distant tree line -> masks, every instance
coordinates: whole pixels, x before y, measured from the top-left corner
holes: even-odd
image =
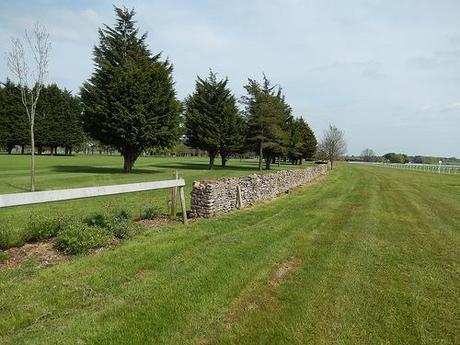
[[[439,157],[416,155],[413,156],[402,153],[397,153],[391,152],[380,156],[375,153],[372,149],[366,148],[361,153],[359,156],[346,156],[344,160],[353,161],[375,162],[394,163],[399,163],[403,164],[407,163],[428,164],[439,164],[439,160],[444,164],[460,164],[460,160],[455,157]]]
[[[94,72],[81,88],[79,97],[53,84],[43,87],[37,106],[35,124],[35,145],[39,154],[46,149],[52,154],[57,152],[58,147],[65,148],[65,153],[69,154],[88,140],[94,144],[89,145],[91,153],[95,151],[95,143],[105,151],[111,152],[110,147],[124,156],[124,172],[130,172],[137,158],[144,153],[165,152],[173,147],[183,150],[188,147],[209,154],[209,169],[214,167],[216,157],[220,157],[222,168],[232,156],[241,156],[249,152],[259,158],[259,169],[269,169],[274,162],[289,161],[293,164],[302,164],[302,160],[311,160],[315,157],[318,145],[315,135],[306,121],[301,117],[295,117],[280,86],[272,84],[264,74],[261,82],[250,78],[244,87],[247,94],[238,99],[228,87],[228,78],[219,78],[212,70],[206,78],[197,77],[195,89],[182,103],[177,98],[172,76],[173,68],[169,60],[162,59],[161,54],[152,54],[146,43],[146,34],[140,34],[134,18],[135,11],[115,7],[116,21],[114,26],[106,25],[99,30],[99,43],[94,49]],[[23,148],[30,144],[30,131],[21,101],[19,86],[8,80],[0,87],[0,145],[10,153],[17,144]]]
[[[81,122],[81,103],[78,97],[73,95],[68,91],[64,89],[60,89],[56,84],[50,84],[41,90],[40,100],[37,104],[35,123],[35,144],[37,149],[37,153],[40,154],[46,149],[50,150],[50,154],[57,153],[58,146],[64,149],[66,154],[71,154],[72,150],[81,145],[85,140],[85,136]],[[30,130],[27,117],[21,99],[20,86],[8,80],[0,86],[0,145],[10,154],[15,146],[20,146],[23,153],[26,146],[30,145]]]

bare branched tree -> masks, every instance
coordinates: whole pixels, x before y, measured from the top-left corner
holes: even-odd
[[[339,159],[343,155],[346,153],[347,147],[346,142],[344,136],[344,132],[340,130],[336,127],[330,124],[328,129],[324,131],[323,137],[318,147],[318,156],[323,159],[327,159],[331,164],[331,168],[333,168],[335,161]]]
[[[25,31],[25,39],[32,55],[33,59],[29,65],[25,51],[23,41],[19,38],[12,38],[12,49],[8,54],[7,58],[8,66],[11,72],[15,77],[20,86],[22,102],[25,108],[30,127],[31,151],[31,169],[30,190],[35,191],[35,148],[34,133],[35,115],[37,104],[44,81],[48,71],[48,62],[50,47],[49,35],[45,27],[36,22],[32,32]]]
[[[376,156],[375,152],[371,149],[369,148],[367,148],[363,150],[361,154],[361,158],[366,162],[370,162],[375,160]]]

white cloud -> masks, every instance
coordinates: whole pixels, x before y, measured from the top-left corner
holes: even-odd
[[[356,0],[338,1],[304,1],[298,0],[254,1],[230,0],[225,2],[140,0],[136,1],[126,0],[127,8],[135,7],[140,32],[148,32],[148,43],[153,53],[163,51],[173,62],[179,96],[183,97],[192,91],[195,77],[206,73],[209,67],[228,77],[237,97],[244,91],[242,87],[248,77],[260,78],[262,71],[283,87],[296,115],[305,115],[319,136],[330,122],[346,130],[350,140],[350,153],[358,153],[368,145],[380,153],[386,150],[456,155],[460,156],[459,145],[443,139],[455,137],[460,126],[459,111],[460,55],[460,28],[458,24],[460,1],[409,0],[405,1]],[[54,0],[27,3],[23,0],[2,3],[0,15],[0,54],[8,47],[10,36],[18,36],[38,18],[47,26],[52,35],[53,46],[49,79],[75,91],[92,71],[92,46],[97,43],[97,28],[114,22],[113,8],[110,1],[81,1],[65,2]],[[0,64],[0,80],[8,74],[5,64]],[[419,135],[426,132],[434,135],[435,140]]]
[[[454,110],[452,111],[460,110],[460,102],[453,102],[449,104],[443,109],[450,111]]]

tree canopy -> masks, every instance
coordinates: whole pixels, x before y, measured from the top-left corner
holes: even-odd
[[[186,141],[189,146],[199,149],[207,151],[210,159],[209,168],[213,168],[216,155],[219,153],[222,161],[222,167],[225,167],[227,160],[231,154],[239,151],[242,147],[244,140],[245,123],[236,106],[236,100],[229,88],[227,78],[218,80],[216,74],[210,70],[209,75],[206,79],[197,78],[195,89],[194,93],[187,98],[185,102],[185,119]]]
[[[52,151],[59,147],[65,148],[66,152],[70,154],[73,147],[80,145],[85,139],[81,123],[81,108],[79,99],[71,94],[69,91],[60,89],[55,83],[42,88],[40,97],[37,107],[35,119],[35,140],[38,150],[38,154],[42,152],[44,148],[48,148]],[[30,145],[30,129],[24,107],[21,100],[20,87],[12,82],[7,80],[0,89],[0,144],[6,148],[10,154],[15,145]]]
[[[331,168],[333,168],[335,161],[339,159],[343,155],[346,153],[347,147],[343,131],[339,129],[335,126],[330,124],[328,128],[324,132],[323,137],[319,145],[318,149],[318,153],[320,157],[328,160],[331,164]]]
[[[361,153],[361,158],[366,162],[371,162],[376,160],[377,156],[375,152],[371,149],[369,148],[365,148]]]
[[[20,87],[9,80],[8,80],[0,86],[0,145],[6,148],[7,152],[10,154],[15,145],[26,145],[30,144],[29,127],[26,112],[22,103]]]
[[[247,142],[252,149],[259,155],[259,170],[262,170],[262,159],[265,159],[266,169],[270,169],[270,164],[275,157],[286,153],[289,143],[289,129],[293,120],[291,108],[287,103],[280,87],[272,84],[264,74],[262,83],[257,82],[256,80],[250,79],[245,87],[247,95],[243,96],[242,101],[245,106],[245,113],[247,125]]]
[[[302,159],[309,160],[313,159],[316,153],[317,147],[317,141],[315,136],[313,132],[309,126],[302,117],[296,119],[292,122],[291,129],[289,146],[288,155],[292,163],[297,163],[302,164]]]
[[[94,138],[105,144],[115,147],[124,155],[124,172],[130,172],[138,156],[146,149],[154,147],[164,147],[172,145],[178,139],[180,103],[176,98],[176,94],[172,77],[172,66],[168,60],[160,61],[161,54],[152,55],[146,44],[146,34],[140,35],[134,19],[135,11],[124,8],[115,7],[116,23],[113,27],[105,25],[103,29],[99,29],[99,45],[94,48],[94,61],[96,68],[90,79],[83,86],[81,90],[81,97],[83,105],[83,124],[86,131]]]
[[[51,153],[59,147],[65,148],[66,152],[70,154],[73,147],[82,144],[85,138],[81,123],[81,105],[78,97],[73,96],[70,92],[65,89],[61,90],[56,84],[52,84],[43,88],[37,109],[36,122],[36,135],[35,133],[36,144],[40,153],[45,146],[51,148]]]

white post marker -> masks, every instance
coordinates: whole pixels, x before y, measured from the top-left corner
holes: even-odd
[[[441,172],[441,166],[442,162],[443,161],[439,160],[439,164],[438,171],[439,175]]]

